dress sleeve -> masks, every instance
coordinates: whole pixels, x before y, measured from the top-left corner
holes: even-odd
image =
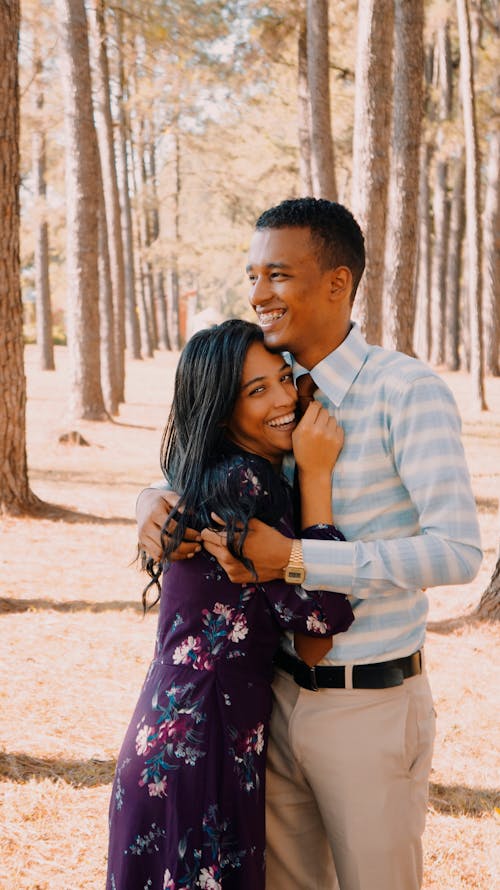
[[[346,631],[354,620],[352,608],[346,596],[342,593],[326,592],[319,590],[305,590],[301,587],[287,584],[284,580],[274,580],[260,586],[265,595],[281,628],[293,632],[300,632],[313,637],[327,636]],[[302,533],[303,538],[320,540],[339,541],[344,540],[342,533],[334,526],[321,523],[305,529]]]

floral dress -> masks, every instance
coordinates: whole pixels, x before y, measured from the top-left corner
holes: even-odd
[[[214,558],[204,551],[189,560],[173,562],[164,574],[155,652],[118,759],[110,806],[110,830],[107,890],[180,890],[187,887],[209,890],[265,890],[265,763],[272,698],[273,657],[283,630],[309,632],[312,636],[346,631],[354,617],[344,595],[305,591],[282,582],[233,584]],[[262,460],[248,455],[234,457],[230,470],[238,493],[259,498],[263,507],[270,494],[261,480]],[[304,536],[343,539],[333,526],[320,525],[303,532]],[[288,510],[277,525],[281,532],[293,537],[291,499],[288,495]]]

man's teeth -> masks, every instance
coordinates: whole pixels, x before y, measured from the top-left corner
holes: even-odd
[[[282,417],[269,421],[268,424],[273,427],[279,427],[287,425],[295,420],[295,415],[293,412]]]
[[[271,312],[264,312],[259,314],[259,322],[261,326],[269,324],[281,318],[284,314],[284,310],[276,310]]]

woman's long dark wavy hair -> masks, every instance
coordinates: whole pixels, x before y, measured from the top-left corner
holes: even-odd
[[[157,602],[160,593],[159,578],[163,565],[180,544],[187,527],[200,529],[215,524],[210,512],[215,512],[225,522],[230,552],[253,571],[253,564],[243,556],[242,550],[248,527],[248,520],[256,514],[256,498],[242,496],[235,498],[228,479],[228,462],[234,458],[235,448],[227,438],[225,426],[231,416],[240,391],[243,366],[248,349],[254,343],[263,343],[263,331],[255,324],[233,318],[213,328],[195,333],[184,347],[177,367],[173,401],[161,443],[161,466],[170,488],[181,495],[176,507],[166,518],[161,535],[163,554],[160,566],[149,563],[146,568],[153,579],[143,593],[143,606],[147,609],[147,592],[154,583],[158,590]],[[270,495],[267,515],[260,517],[276,523],[284,511],[283,490],[270,466],[267,487]],[[171,534],[166,530],[172,518],[177,522]]]

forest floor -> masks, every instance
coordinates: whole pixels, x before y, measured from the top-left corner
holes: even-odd
[[[59,444],[58,436],[70,429],[65,413],[67,390],[67,355],[64,346],[56,349],[57,372],[39,372],[35,347],[25,350],[28,382],[28,457],[32,489],[44,500],[70,508],[64,519],[3,518],[0,537],[0,890],[102,890],[105,881],[108,803],[116,757],[153,650],[156,614],[142,615],[139,599],[144,580],[132,563],[136,548],[134,508],[137,491],[159,476],[158,446],[171,395],[176,355],[160,353],[153,360],[127,363],[126,401],[115,423],[79,423],[77,428],[90,447]],[[466,374],[444,374],[454,392],[463,417],[465,444],[479,511],[485,556],[479,575],[469,586],[429,590],[430,610],[426,655],[439,717],[425,843],[425,890],[492,890],[499,887],[500,797],[498,789],[500,686],[499,624],[479,623],[469,617],[492,573],[498,546],[498,503],[500,475],[500,379],[487,379],[488,413],[472,414],[470,382]]]

